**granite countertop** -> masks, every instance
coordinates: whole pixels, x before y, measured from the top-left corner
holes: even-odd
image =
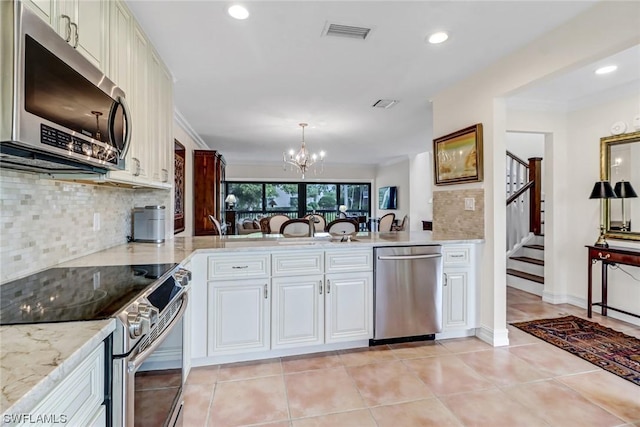
[[[28,412],[41,400],[67,375],[103,340],[114,330],[115,320],[102,321],[53,323],[45,324],[5,326],[0,327],[0,378],[2,385],[2,397],[0,408],[1,414]],[[325,235],[311,241],[307,238],[291,238],[276,234],[264,236],[260,233],[237,236],[224,236],[178,237],[161,244],[137,243],[128,243],[56,265],[55,267],[141,264],[154,263],[186,263],[193,254],[222,251],[281,250],[323,248],[348,248],[415,245],[475,243],[483,243],[481,239],[463,240],[434,240],[428,231],[411,232],[373,233],[365,232],[357,233],[351,242],[341,242]]]
[[[478,243],[484,243],[483,239],[451,240],[434,240],[430,231],[417,231],[413,232],[400,232],[380,233],[360,232],[356,234],[351,242],[342,242],[338,239],[332,239],[324,235],[314,239],[306,238],[285,237],[279,234],[264,235],[260,233],[219,237],[215,236],[178,237],[161,244],[145,243],[130,243],[118,246],[57,265],[56,267],[135,264],[152,263],[187,262],[191,256],[197,253],[241,251],[309,249],[348,248],[390,246]]]
[[[98,321],[68,322],[41,324],[0,326],[0,378],[2,386],[2,396],[0,402],[0,413],[5,414],[14,414],[27,413],[82,362],[114,329],[116,322],[112,319]]]

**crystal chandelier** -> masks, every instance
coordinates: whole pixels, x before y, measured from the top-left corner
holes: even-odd
[[[302,176],[302,179],[305,179],[305,175],[310,168],[319,161],[321,166],[319,173],[316,167],[313,168],[314,174],[322,173],[323,169],[325,152],[321,151],[319,155],[314,153],[309,153],[306,147],[304,137],[304,128],[309,125],[306,123],[300,123],[299,125],[302,129],[302,141],[300,150],[296,153],[293,149],[288,152],[288,158],[286,153],[283,153],[284,169],[285,171],[288,163],[291,167],[292,171],[294,166]]]

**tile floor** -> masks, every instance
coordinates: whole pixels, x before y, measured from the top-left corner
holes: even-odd
[[[519,330],[509,326],[510,347],[494,348],[475,338],[469,338],[414,344],[403,344],[198,368],[192,369],[185,391],[185,427],[208,426],[330,427],[391,426],[395,427],[414,426],[533,426],[582,427],[629,426],[640,427],[640,387],[633,384]],[[508,322],[570,314],[586,317],[586,311],[570,305],[553,305],[541,302],[540,297],[508,288]],[[640,327],[594,314],[595,321],[640,338]]]

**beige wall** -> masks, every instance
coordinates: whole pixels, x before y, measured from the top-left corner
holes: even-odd
[[[484,182],[469,186],[473,188],[485,188],[485,229],[486,241],[480,255],[481,266],[480,279],[481,327],[477,335],[497,346],[508,343],[506,324],[505,232],[505,195],[504,188],[506,116],[504,97],[516,90],[548,77],[580,66],[637,44],[640,40],[640,28],[637,24],[637,18],[640,12],[640,2],[600,2],[555,30],[551,31],[524,48],[433,97],[433,110],[434,136],[444,135],[476,123],[484,123]],[[593,31],[604,28],[615,28],[617,31]]]
[[[394,213],[397,220],[402,220],[403,216],[409,214],[410,210],[410,199],[411,195],[410,182],[410,160],[408,158],[384,165],[379,165],[376,170],[375,186],[371,188],[374,195],[372,199],[372,213],[373,217],[380,217],[388,213]],[[390,210],[378,209],[379,203],[379,198],[378,189],[385,186],[397,186],[397,193],[398,209]]]

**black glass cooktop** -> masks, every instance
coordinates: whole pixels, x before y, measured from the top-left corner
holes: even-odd
[[[141,292],[167,272],[174,268],[177,264],[149,264],[145,265],[131,265],[88,267],[53,268],[4,284],[0,286],[0,325],[23,324],[106,319],[114,315]]]

